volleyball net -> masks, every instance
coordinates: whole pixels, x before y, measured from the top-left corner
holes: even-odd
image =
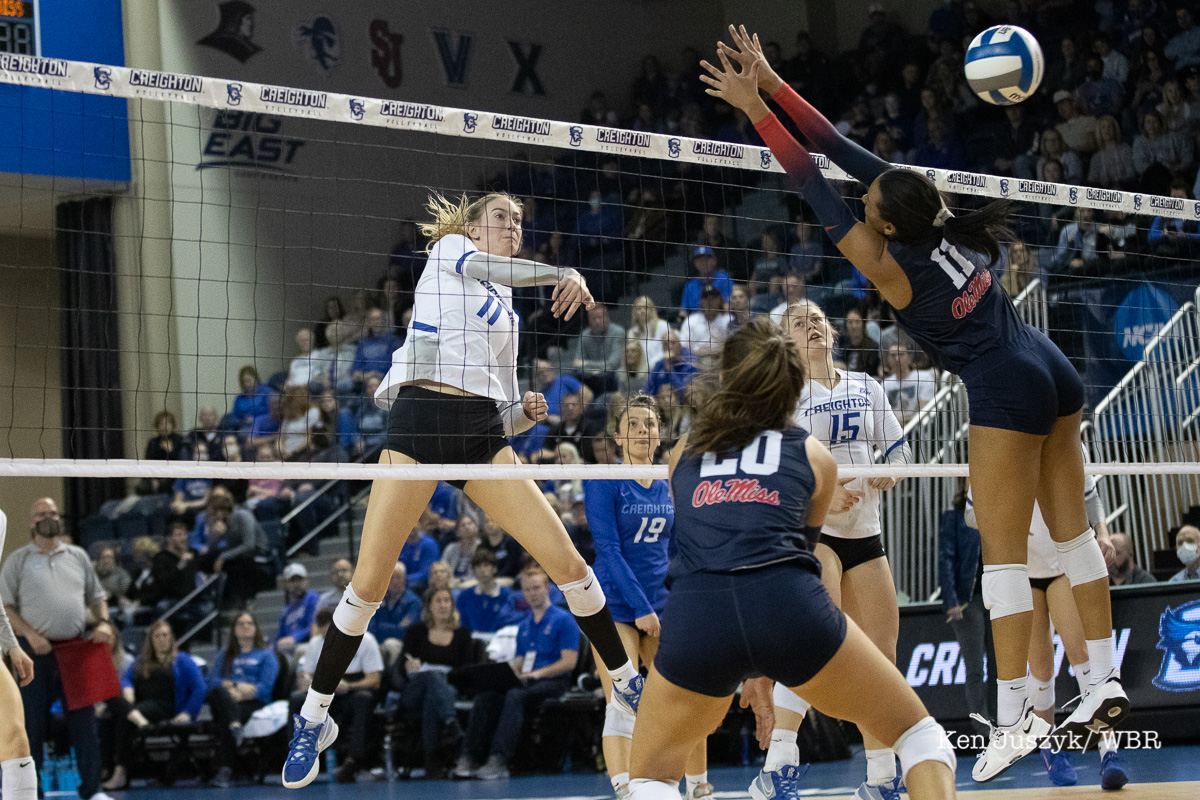
[[[18,94],[13,119],[30,120],[48,106],[69,107],[83,135],[129,137],[129,176],[106,182],[9,174],[0,176],[6,337],[0,392],[7,400],[0,474],[151,480],[243,478],[322,480],[392,477],[577,479],[633,476],[632,467],[617,467],[609,413],[626,396],[644,390],[658,401],[667,445],[685,432],[726,331],[802,297],[819,302],[839,331],[838,361],[880,379],[918,457],[912,466],[854,465],[843,473],[915,476],[890,493],[886,509],[899,536],[931,535],[966,473],[966,400],[960,383],[935,369],[893,324],[878,294],[829,243],[803,199],[790,190],[775,157],[732,115],[720,141],[189,75],[3,54],[0,82],[51,91]],[[1090,411],[1085,433],[1094,473],[1119,476],[1102,482],[1119,528],[1140,527],[1147,546],[1162,547],[1167,530],[1200,505],[1196,463],[1200,376],[1197,299],[1200,203],[1175,190],[1169,196],[913,166],[933,179],[957,214],[999,197],[1015,200],[1014,240],[992,272],[1024,315],[1063,349],[1084,378]],[[563,321],[549,314],[549,288],[516,289],[511,302],[467,311],[488,318],[510,311],[519,322],[518,379],[521,388],[548,392],[554,422],[513,438],[522,466],[377,465],[387,421],[370,397],[406,332],[426,246],[417,229],[432,191],[452,197],[504,190],[523,202],[524,257],[579,269],[605,310]],[[78,94],[125,99],[129,125],[108,123]],[[860,187],[818,153],[817,162],[861,216]],[[25,140],[24,146],[54,158],[55,143]],[[1034,156],[1013,173],[1045,174]],[[664,477],[665,466],[637,471],[641,477]],[[964,311],[977,296],[963,286]]]

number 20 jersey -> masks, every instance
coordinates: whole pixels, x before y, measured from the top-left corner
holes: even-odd
[[[891,408],[881,385],[866,373],[838,371],[839,380],[832,390],[812,379],[805,384],[794,418],[795,422],[827,446],[838,465],[870,465],[876,462],[876,451],[885,456],[904,444],[903,429]],[[827,514],[821,534],[845,538],[865,538],[880,534],[879,490],[870,487],[865,479],[858,478],[845,485],[847,489],[864,493],[859,502],[848,512]]]

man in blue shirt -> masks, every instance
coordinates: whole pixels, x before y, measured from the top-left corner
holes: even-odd
[[[715,285],[720,291],[724,301],[728,302],[734,285],[728,272],[717,269],[717,260],[713,248],[705,245],[694,248],[693,263],[698,276],[689,280],[685,286],[682,297],[681,306],[684,316],[700,310],[700,296],[706,285]]]
[[[537,390],[545,397],[548,408],[548,416],[544,421],[547,426],[551,426],[560,421],[561,413],[561,401],[564,396],[578,394],[582,388],[582,383],[572,376],[559,376],[557,367],[547,360],[539,359],[537,363],[535,384],[541,387]]]
[[[497,583],[498,560],[494,551],[481,545],[476,549],[471,562],[472,574],[476,580],[476,585],[460,592],[456,601],[462,624],[470,629],[473,634],[493,634],[501,627],[519,622],[523,616],[514,606],[512,588]]]
[[[385,667],[389,667],[398,659],[403,647],[404,636],[410,626],[421,619],[422,607],[420,598],[407,587],[407,569],[404,564],[398,562],[394,567],[387,591],[381,605],[369,623],[368,631],[373,634],[379,643],[384,659]]]
[[[285,606],[279,622],[275,648],[281,652],[290,653],[298,644],[308,642],[311,635],[311,630],[320,597],[318,591],[308,589],[306,568],[301,564],[292,562],[282,572],[285,583]]]
[[[363,382],[368,374],[375,373],[385,375],[391,366],[393,353],[402,345],[401,339],[387,327],[383,312],[378,309],[371,309],[366,315],[366,334],[358,340],[352,368],[352,377],[355,382]]]
[[[491,691],[479,693],[471,712],[463,754],[455,769],[456,776],[470,775],[483,780],[503,779],[509,777],[508,763],[516,749],[526,715],[534,712],[545,700],[560,696],[569,686],[570,675],[579,660],[580,632],[570,613],[549,603],[549,577],[535,563],[521,573],[521,586],[531,612],[520,624],[517,639],[517,656],[511,665],[523,685],[503,693]],[[481,768],[472,772],[472,765],[481,762],[486,755],[487,761]]]
[[[412,529],[399,555],[399,562],[406,567],[408,581],[416,592],[423,592],[429,578],[429,570],[433,563],[439,559],[440,551],[436,541],[427,535],[420,524]]]
[[[693,361],[690,353],[683,348],[677,331],[669,329],[663,337],[663,358],[656,364],[652,366],[646,385],[646,394],[652,397],[656,397],[660,388],[665,385],[669,385],[680,400],[683,396],[683,391],[691,382],[698,370]]]

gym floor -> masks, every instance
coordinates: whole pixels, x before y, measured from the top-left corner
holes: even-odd
[[[1041,759],[1035,756],[1028,757],[990,784],[977,784],[969,777],[973,759],[959,758],[957,789],[981,800],[1051,800],[1106,797],[1145,800],[1195,800],[1200,797],[1200,745],[1122,752],[1122,757],[1131,781],[1120,793],[1100,790],[1097,753],[1071,755],[1079,775],[1079,786],[1064,788],[1050,786]],[[519,800],[610,800],[612,793],[605,775],[573,774],[532,776],[485,783],[477,781],[399,781],[392,783],[363,781],[349,786],[327,782],[324,772],[311,787],[292,793],[278,785],[241,786],[227,790],[197,789],[216,800],[236,795],[237,800],[300,800],[320,794],[328,800]],[[802,794],[807,797],[840,798],[851,796],[862,778],[864,768],[860,748],[850,760],[812,765],[803,784]],[[709,774],[718,798],[745,798],[756,768],[714,768]],[[114,793],[114,800],[177,800],[188,784],[182,783],[169,790],[150,788]]]

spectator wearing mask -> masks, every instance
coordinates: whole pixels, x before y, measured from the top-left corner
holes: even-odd
[[[121,676],[122,695],[108,704],[117,722],[114,740],[114,765],[111,777],[102,787],[107,791],[128,789],[129,780],[126,768],[132,758],[132,748],[138,732],[164,722],[187,726],[196,719],[204,703],[207,690],[204,676],[191,655],[179,651],[170,623],[159,619],[147,628],[141,654]]]
[[[390,667],[399,658],[406,633],[411,626],[421,619],[422,605],[420,598],[407,586],[407,570],[404,564],[398,562],[393,569],[387,591],[381,605],[369,623],[368,629],[375,637],[380,647],[386,667]]]
[[[332,609],[336,608],[351,581],[354,568],[348,559],[340,558],[330,564],[330,575],[332,586],[320,595],[318,606],[318,611],[325,608]]]
[[[365,334],[357,342],[355,355],[352,365],[352,377],[355,383],[362,383],[369,374],[376,374],[382,377],[391,367],[393,353],[402,345],[402,341],[386,323],[384,312],[379,309],[373,308],[367,312]]]
[[[330,718],[343,730],[337,749],[338,766],[335,778],[338,783],[353,783],[368,755],[368,746],[373,713],[378,700],[384,666],[380,649],[375,637],[369,631],[364,634],[357,650],[337,688],[329,709]],[[333,618],[333,608],[321,608],[315,617],[314,632],[303,657],[297,678],[297,690],[291,697],[291,714],[299,714]]]
[[[521,616],[516,610],[512,590],[509,586],[501,585],[497,580],[499,562],[493,551],[480,547],[473,556],[471,566],[475,585],[460,592],[456,602],[463,623],[476,637],[488,638],[503,626],[518,622]]]
[[[209,783],[218,788],[227,788],[232,780],[232,765],[244,736],[243,726],[254,712],[271,701],[272,692],[278,675],[279,663],[275,654],[266,644],[254,615],[244,611],[237,615],[228,635],[228,645],[218,652],[207,677],[207,701],[212,712],[218,747],[216,761],[219,770]]]
[[[708,286],[715,286],[720,292],[723,299],[727,301],[732,290],[733,283],[728,272],[717,269],[717,260],[713,247],[706,245],[702,245],[695,248],[693,255],[693,263],[697,276],[689,280],[684,287],[681,304],[681,313],[690,314],[699,311],[702,291]]]
[[[10,554],[0,571],[0,596],[14,633],[26,641],[20,646],[33,660],[33,680],[20,687],[28,743],[39,774],[43,774],[43,755],[54,701],[62,700],[67,731],[76,756],[80,780],[79,795],[84,800],[110,800],[100,790],[101,767],[100,748],[93,704],[111,698],[92,687],[104,685],[107,676],[116,688],[116,672],[110,655],[118,634],[109,620],[106,594],[84,549],[67,543],[56,503],[48,497],[33,502],[30,512],[31,541]],[[80,684],[85,670],[95,679],[89,687]],[[65,686],[70,686],[77,703],[68,703]],[[88,632],[88,612],[98,623]]]
[[[452,592],[448,589],[431,588],[426,594],[421,619],[409,628],[404,639],[404,667],[408,680],[401,697],[401,704],[409,718],[421,731],[427,778],[445,777],[445,764],[454,754],[446,752],[460,743],[462,738],[455,710],[456,693],[447,680],[448,672],[473,663],[475,650],[470,628],[463,625]]]
[[[419,524],[412,529],[400,552],[399,561],[406,567],[408,580],[414,591],[419,592],[424,590],[429,581],[430,569],[433,564],[439,561],[440,551],[437,541],[426,533],[427,530],[435,530],[436,524],[427,524],[432,514],[428,511],[423,514]]]
[[[1111,586],[1148,584],[1156,582],[1153,576],[1138,565],[1135,558],[1132,544],[1126,534],[1118,532],[1111,534],[1110,540],[1114,550],[1114,562],[1109,568],[1109,582]]]
[[[1179,529],[1176,539],[1176,551],[1178,559],[1184,568],[1169,579],[1171,583],[1200,580],[1200,529],[1191,525],[1184,525]]]
[[[292,653],[299,644],[308,643],[320,598],[318,591],[308,588],[306,567],[299,563],[291,563],[284,568],[282,575],[284,579],[284,606],[274,646],[279,652]]]
[[[472,708],[463,753],[455,769],[455,776],[472,776],[484,780],[503,779],[509,777],[508,764],[517,747],[526,716],[532,713],[546,700],[560,695],[568,688],[570,674],[579,660],[580,632],[569,612],[550,604],[549,579],[541,568],[535,565],[523,571],[521,577],[522,593],[531,613],[520,624],[517,639],[516,657],[511,666],[523,685],[504,692],[485,691],[478,695]],[[482,762],[487,761],[476,771],[473,766]]]
[[[937,388],[937,380],[933,370],[913,370],[912,365],[912,355],[906,346],[898,344],[891,347],[889,351],[889,360],[893,372],[881,383],[891,406],[902,426],[916,416],[924,405],[934,398]]]

